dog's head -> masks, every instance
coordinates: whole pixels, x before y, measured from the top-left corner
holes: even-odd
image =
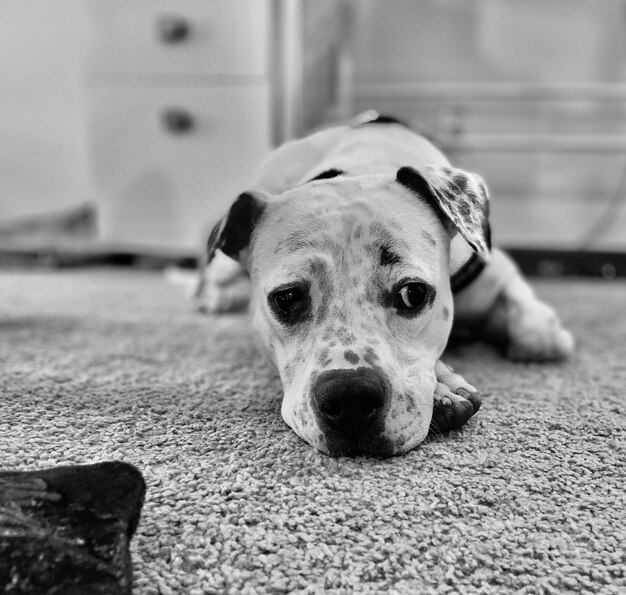
[[[246,266],[251,276],[253,318],[264,344],[278,368],[284,388],[282,415],[287,424],[309,443],[328,454],[398,454],[412,449],[427,436],[432,415],[436,364],[447,343],[453,316],[453,301],[450,288],[450,242],[457,231],[483,257],[489,252],[488,205],[486,188],[479,177],[457,169],[437,167],[401,168],[395,175],[337,176],[308,183],[275,198],[256,191],[240,195],[225,218],[215,227],[208,242],[209,260],[217,248]]]

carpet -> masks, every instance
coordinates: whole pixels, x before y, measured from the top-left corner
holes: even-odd
[[[564,364],[513,364],[485,345],[460,345],[445,360],[483,390],[483,407],[463,430],[432,438],[408,455],[391,459],[329,458],[302,442],[281,422],[279,380],[255,349],[247,316],[200,317],[160,273],[125,269],[2,271],[0,275],[0,469],[24,470],[118,459],[137,465],[147,481],[147,496],[139,527],[131,546],[136,594],[285,593],[626,593],[626,283],[620,281],[541,280],[535,284],[540,295],[554,304],[579,341],[574,359]]]

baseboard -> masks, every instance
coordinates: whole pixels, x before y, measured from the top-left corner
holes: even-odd
[[[513,258],[524,273],[530,276],[556,277],[569,276],[599,277],[609,279],[626,277],[626,252],[598,251],[592,250],[584,251],[544,248],[524,248],[512,246],[504,249]]]

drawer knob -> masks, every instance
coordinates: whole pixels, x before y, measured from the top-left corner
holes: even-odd
[[[160,39],[165,43],[172,44],[183,42],[189,37],[191,30],[190,25],[186,19],[180,16],[172,15],[162,15],[158,21],[158,31]]]
[[[173,134],[185,134],[192,130],[194,126],[194,118],[190,112],[182,108],[168,108],[163,111],[162,118],[165,128]]]

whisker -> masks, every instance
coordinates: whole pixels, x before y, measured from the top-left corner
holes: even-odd
[[[432,434],[436,436],[441,437],[443,436],[443,433],[440,428],[436,421],[433,418],[430,423],[429,430],[429,434]]]

